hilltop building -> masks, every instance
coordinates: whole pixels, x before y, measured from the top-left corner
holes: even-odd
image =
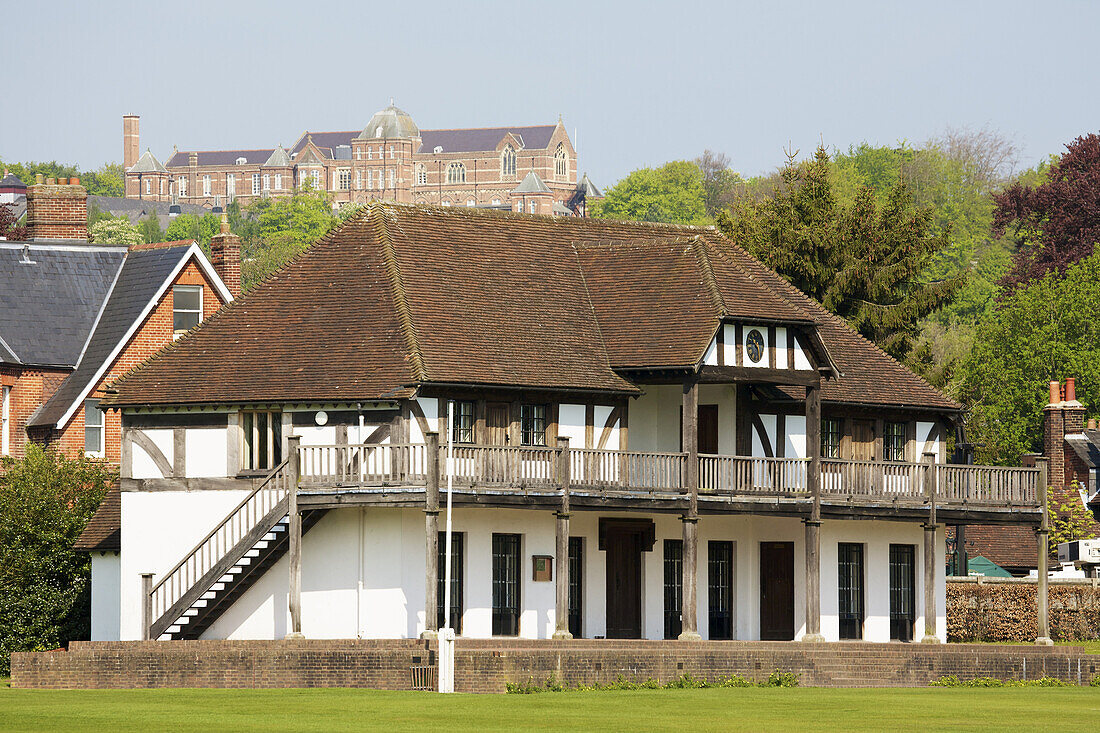
[[[576,152],[562,121],[549,125],[459,129],[420,130],[410,115],[392,104],[374,115],[363,130],[328,132],[304,132],[290,148],[200,151],[175,149],[164,165],[148,150],[139,156],[139,117],[132,115],[124,116],[124,155],[126,198],[194,204],[214,208],[235,200],[247,203],[261,197],[284,195],[304,186],[329,192],[337,204],[382,200],[407,203],[496,208],[546,215],[584,215],[587,200],[603,196],[585,174],[578,184]]]

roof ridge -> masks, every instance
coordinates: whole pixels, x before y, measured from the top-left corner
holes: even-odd
[[[706,248],[705,241],[699,236],[695,236],[691,243],[691,247],[696,257],[712,302],[717,312],[718,319],[722,319],[728,312],[725,302],[718,287],[716,279]]]
[[[500,130],[510,131],[514,129],[523,128],[538,128],[543,127],[556,128],[556,123],[552,124],[507,125],[461,128],[444,128],[422,129],[419,132],[443,132],[466,131],[477,131]]]
[[[386,225],[386,212],[385,205],[369,203],[367,217],[377,219],[378,236],[382,247],[382,256],[390,281],[393,298],[399,321],[411,362],[414,379],[423,382],[427,377],[423,357],[406,297],[405,288],[393,243]]]

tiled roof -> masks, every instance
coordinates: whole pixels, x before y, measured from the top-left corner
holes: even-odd
[[[164,167],[148,149],[128,171],[136,173],[141,172],[167,172]]]
[[[1037,548],[1035,531],[1032,527],[1008,525],[966,525],[964,534],[966,550],[969,557],[982,556],[1002,567],[1008,569],[1037,568]],[[954,528],[948,528],[948,539],[954,539]]]
[[[0,179],[0,188],[8,188],[24,190],[26,189],[26,185],[17,175],[10,173],[8,173]]]
[[[95,377],[116,347],[171,274],[190,251],[191,241],[186,241],[180,246],[134,250],[129,253],[78,367],[64,380],[48,401],[37,410],[28,421],[29,426],[53,425],[58,423]]]
[[[534,171],[530,171],[516,188],[512,190],[512,193],[517,193],[521,194],[528,193],[553,193],[540,177]]]
[[[0,337],[23,364],[63,366],[72,367],[76,365],[97,315],[128,253],[125,247],[89,245],[79,242],[40,243],[0,242]]]
[[[509,132],[522,139],[523,149],[546,149],[557,126],[551,125],[540,126],[434,130],[421,130],[421,147],[419,153],[431,153],[438,147],[442,147],[442,153],[470,152],[494,150],[501,141]]]
[[[206,151],[176,151],[165,165],[170,168],[175,167],[188,167],[190,152],[196,152],[198,166],[229,166],[236,165],[237,158],[245,158],[245,165],[261,165],[271,156],[273,148],[255,150],[228,150]]]
[[[107,551],[119,551],[121,547],[120,537],[121,533],[121,495],[117,485],[108,491],[100,505],[84,530],[73,545],[74,550],[80,552]]]
[[[318,132],[304,133],[290,150],[291,154],[299,153],[306,145],[308,139],[312,139],[313,143],[320,148],[327,148],[332,149],[342,145],[351,145],[352,140],[356,138],[360,133],[359,129],[354,131]]]
[[[823,398],[944,409],[957,406],[712,229],[586,219],[541,217],[487,210],[371,204],[268,280],[117,383],[116,404],[170,404],[318,400],[335,401],[386,399],[408,396],[416,384],[451,383],[624,392],[637,391],[614,368],[690,366],[699,362],[722,317],[820,324],[823,341],[845,375],[824,385]]]

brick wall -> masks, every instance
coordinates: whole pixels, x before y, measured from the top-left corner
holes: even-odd
[[[1005,641],[1032,642],[1037,636],[1037,584],[1035,580],[1024,578],[965,578],[947,582],[947,606],[948,640],[953,641]],[[1100,580],[1082,579],[1051,580],[1049,591],[1049,620],[1051,637],[1056,640],[1073,641],[1100,639]]]
[[[50,397],[69,374],[69,370],[41,368],[37,367],[25,368],[7,365],[0,367],[0,381],[11,386],[10,404],[9,445],[11,455],[18,458],[24,456],[27,440],[26,424],[33,412]]]
[[[506,683],[543,682],[550,676],[568,685],[614,682],[619,676],[639,682],[651,677],[665,683],[686,674],[713,680],[735,675],[762,681],[773,671],[794,672],[805,686],[924,686],[943,675],[954,674],[966,679],[981,676],[1017,679],[1050,676],[1085,685],[1100,669],[1100,657],[1072,647],[842,643],[709,642],[580,640],[568,641],[479,640],[459,639],[455,650],[456,692],[504,693]],[[262,641],[76,642],[66,651],[12,654],[12,686],[18,688],[101,688],[180,687],[246,688],[356,687],[383,689],[412,689],[412,667],[436,664],[436,643],[416,640],[288,640]]]
[[[27,189],[27,215],[28,239],[44,238],[49,239],[68,239],[87,240],[87,192],[82,186],[66,184],[59,184],[48,178],[47,183],[31,185]]]

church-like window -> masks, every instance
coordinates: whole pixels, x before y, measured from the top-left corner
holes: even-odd
[[[559,143],[556,149],[554,157],[555,159],[555,173],[557,177],[564,178],[567,174],[567,169],[568,165],[567,156],[563,143]]]
[[[460,162],[453,162],[448,165],[447,170],[447,184],[462,184],[466,183],[466,169],[464,164]]]
[[[416,183],[419,185],[426,185],[428,181],[427,178],[427,172],[426,167],[422,164],[418,164],[416,168]]]
[[[514,149],[510,144],[505,146],[501,157],[502,177],[507,178],[514,178],[516,174],[516,154]]]

